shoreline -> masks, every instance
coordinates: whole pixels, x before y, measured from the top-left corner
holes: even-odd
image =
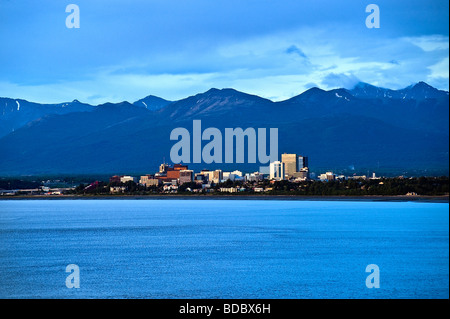
[[[169,194],[165,195],[79,195],[37,195],[1,196],[0,201],[5,200],[73,200],[161,200],[277,200],[306,201],[359,201],[410,202],[450,203],[450,198],[448,195],[436,196],[413,196],[399,195],[395,196],[387,195],[344,196],[334,196],[330,195],[316,196],[290,195],[176,195]]]

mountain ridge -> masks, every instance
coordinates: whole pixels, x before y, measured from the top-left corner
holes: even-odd
[[[448,92],[435,89],[422,82],[401,90],[391,90],[361,84],[352,95],[352,89],[323,90],[315,87],[287,100],[275,102],[258,96],[231,89],[213,89],[177,101],[169,101],[148,95],[149,99],[166,105],[156,103],[150,107],[135,102],[106,103],[94,106],[75,101],[63,104],[36,106],[44,114],[30,112],[35,104],[27,104],[26,100],[17,100],[21,106],[17,112],[16,99],[0,99],[0,110],[3,102],[7,102],[10,109],[15,103],[16,113],[26,109],[34,119],[0,137],[0,175],[84,173],[154,172],[164,157],[169,159],[170,149],[175,142],[170,140],[170,133],[176,127],[183,127],[192,132],[192,120],[202,120],[202,128],[215,127],[223,132],[225,128],[259,128],[279,127],[279,152],[299,153],[310,157],[311,168],[327,167],[346,171],[349,167],[377,169],[379,171],[402,173],[405,171],[434,171],[434,172],[448,174]],[[244,171],[255,171],[258,167],[254,165],[210,165],[209,168],[240,169]],[[195,169],[205,168],[205,165],[188,165]]]

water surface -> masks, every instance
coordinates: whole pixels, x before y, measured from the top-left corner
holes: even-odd
[[[0,298],[290,298],[449,298],[449,203],[330,201],[225,200],[9,200],[0,202]],[[80,267],[80,289],[68,289],[64,283],[68,274],[65,270],[70,263]],[[375,263],[380,269],[380,289],[366,288],[366,267]]]

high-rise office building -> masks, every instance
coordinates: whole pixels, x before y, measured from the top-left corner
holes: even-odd
[[[223,174],[222,170],[215,170],[213,173],[213,177],[212,181],[217,184],[217,183],[221,183],[223,179]]]
[[[284,153],[283,155],[282,153],[282,158],[281,162],[284,163],[285,169],[285,173],[288,177],[292,177],[297,172],[298,162],[297,164],[298,159],[296,154],[288,154]]]
[[[270,163],[270,179],[280,180],[284,180],[285,178],[285,165],[284,163],[279,161],[275,161],[275,162]]]
[[[309,167],[308,164],[308,157],[304,156],[298,156],[297,163],[297,172],[300,172],[301,170],[301,169]]]

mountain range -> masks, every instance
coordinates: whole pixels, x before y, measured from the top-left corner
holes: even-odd
[[[151,95],[135,102],[107,103],[95,106],[76,101],[57,104],[39,104],[20,99],[0,98],[0,176],[102,174],[147,174],[155,172],[162,161],[170,162],[170,149],[176,142],[169,139],[173,128],[184,127],[192,133],[192,120],[202,120],[202,128],[214,127],[224,132],[225,128],[264,128],[277,127],[279,131],[279,153],[295,153],[308,156],[311,170],[320,173],[329,170],[350,174],[360,174],[370,172],[387,175],[449,175],[449,94],[422,82],[400,90],[385,89],[365,83],[359,83],[352,89],[323,90],[319,88],[312,88],[287,100],[276,102],[232,89],[214,89],[176,101],[170,101]],[[189,164],[194,170],[219,168],[252,172],[259,169],[259,165],[251,164]]]

